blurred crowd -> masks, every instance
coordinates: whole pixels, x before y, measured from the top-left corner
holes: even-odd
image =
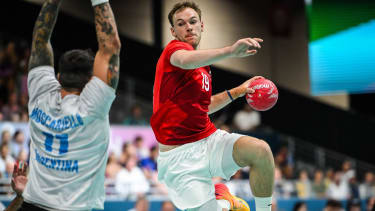
[[[10,130],[5,129],[1,131],[0,150],[0,178],[10,178],[13,171],[13,166],[15,161],[18,160],[23,161],[27,161],[29,152],[28,151],[29,148],[25,139],[24,131],[20,130],[17,130],[12,134]]]
[[[30,53],[29,44],[25,40],[19,39],[11,39],[7,42],[6,39],[0,39],[0,121],[27,122],[28,118],[27,105],[28,101],[27,84],[27,66]]]

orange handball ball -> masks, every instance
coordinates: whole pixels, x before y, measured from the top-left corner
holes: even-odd
[[[255,80],[250,83],[249,87],[252,88],[255,92],[251,94],[246,94],[246,98],[247,102],[254,110],[261,111],[265,111],[271,109],[276,103],[278,99],[278,90],[275,84],[271,81],[267,79],[263,78],[260,78]]]

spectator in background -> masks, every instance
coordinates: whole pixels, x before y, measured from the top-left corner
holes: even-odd
[[[315,197],[320,198],[324,198],[326,195],[326,191],[327,187],[323,179],[323,171],[319,169],[315,171],[314,176],[314,180],[312,184],[312,192]]]
[[[375,211],[375,197],[370,197],[372,198],[368,198],[366,202],[366,211]]]
[[[11,134],[9,130],[3,130],[1,134],[1,143],[10,143],[11,139]]]
[[[127,162],[130,157],[137,157],[137,151],[134,145],[128,142],[124,142],[123,146],[122,147],[122,152],[119,159],[119,162],[121,166],[125,167]]]
[[[5,48],[0,50],[0,112],[3,117],[0,121],[6,120],[7,121],[16,121],[20,120],[19,113],[16,112],[8,113],[9,110],[15,107],[9,107],[10,98],[14,98],[14,93],[18,92],[21,96],[22,101],[22,96],[26,96],[27,100],[27,66],[27,59],[30,54],[30,49],[28,43],[24,40],[12,40],[6,44]],[[16,97],[16,102],[18,99]],[[22,108],[22,103],[20,107]]]
[[[294,205],[293,210],[294,211],[308,211],[307,208],[306,203],[301,201],[299,202],[298,202]]]
[[[26,104],[22,103],[22,98],[24,97],[28,98],[27,83],[28,63],[30,55],[30,46],[27,42],[26,40],[21,40],[17,42],[17,46],[16,50],[19,58],[18,65],[18,69],[15,74],[17,86],[21,97],[21,106],[23,106],[27,107],[27,102],[26,100]]]
[[[274,193],[275,198],[289,198],[295,196],[295,188],[293,182],[290,180],[286,180],[283,175],[279,167],[276,166],[275,168]]]
[[[371,197],[375,197],[375,186],[374,173],[369,171],[370,172],[366,172],[364,180],[364,182],[359,186],[360,196],[361,199],[366,199]]]
[[[355,175],[354,177],[350,178],[348,185],[349,185],[350,199],[355,200],[353,199],[358,199],[360,198],[359,187],[356,177]]]
[[[349,180],[355,177],[356,175],[355,171],[352,167],[352,162],[351,162],[348,160],[347,160],[343,162],[342,167],[342,180],[345,182],[349,183]]]
[[[107,165],[106,168],[105,175],[107,179],[115,179],[118,173],[121,169],[121,166],[118,161],[114,153],[110,153],[108,157]]]
[[[148,123],[144,117],[143,118],[142,109],[139,104],[134,104],[131,109],[131,113],[129,117],[125,118],[125,120],[123,122],[124,125],[148,125]]]
[[[166,186],[158,181],[157,164],[157,158],[159,154],[159,149],[157,145],[151,147],[150,157],[143,159],[139,162],[139,164],[146,178],[149,182],[152,187],[152,194],[161,195],[167,195],[168,193],[168,189],[167,191]]]
[[[161,206],[161,211],[174,211],[176,210],[172,202],[170,201],[164,201]]]
[[[9,149],[9,144],[5,142],[0,144],[0,169],[1,177],[4,178],[5,178],[7,174],[6,170],[7,164],[8,163],[14,164],[14,159],[10,156]]]
[[[7,80],[8,82],[15,70],[15,66],[17,63],[18,58],[15,51],[15,43],[14,41],[10,41],[9,43],[8,41],[6,48],[1,52],[0,57],[0,78],[3,78]]]
[[[140,162],[140,167],[143,168],[141,169],[150,173],[156,172],[157,170],[157,158],[159,153],[158,146],[154,145],[156,146],[152,146],[150,152],[150,156],[147,158],[142,159]]]
[[[286,180],[293,180],[294,178],[294,170],[293,166],[289,165],[288,165],[284,167],[283,170],[283,175]]]
[[[25,145],[25,136],[22,130],[18,130],[14,133],[12,142],[10,144],[11,151],[11,155],[16,158],[17,156],[18,158],[19,153],[24,150],[25,150],[26,152],[27,148]]]
[[[138,197],[144,196],[150,190],[150,186],[141,169],[136,166],[138,160],[134,157],[129,157],[126,164],[126,167],[120,170],[116,177],[115,188],[116,190],[122,197],[127,198],[134,199]]]
[[[348,183],[343,180],[342,179],[342,172],[338,171],[335,173],[334,180],[329,186],[327,192],[327,196],[332,199],[337,200],[345,200],[349,198],[349,190]]]
[[[5,122],[6,121],[12,121],[16,122],[20,119],[19,115],[21,112],[21,108],[18,104],[18,96],[16,92],[11,92],[13,93],[10,93],[7,104],[5,104],[2,108],[1,112],[3,113]],[[18,115],[18,120],[17,118]]]
[[[245,105],[244,103],[243,109],[236,112],[233,119],[233,125],[235,129],[244,132],[250,132],[255,130],[261,124],[261,120],[260,113],[254,110],[246,103]]]
[[[151,149],[150,157],[142,159],[139,163],[139,165],[141,168],[146,178],[150,183],[152,186],[158,183],[157,176],[157,166],[158,148],[157,146],[153,146]]]
[[[27,112],[28,106],[28,97],[27,93],[25,94],[21,94],[19,98],[19,104],[21,111],[22,112],[26,110]]]
[[[27,122],[29,121],[29,117],[28,110],[27,109],[23,109],[21,112],[20,117],[20,122],[28,123]]]
[[[359,189],[356,178],[356,173],[352,166],[352,162],[348,160],[347,160],[343,162],[342,167],[342,182],[348,184],[349,190],[349,195],[350,199],[357,199],[360,197],[359,194]]]
[[[330,198],[327,202],[325,207],[323,211],[343,211],[343,208],[341,202],[336,200],[331,199]]]
[[[4,119],[2,112],[1,114],[2,109],[1,109],[3,105],[7,102],[9,92],[8,94],[8,91],[6,81],[6,79],[1,77],[0,75],[0,113],[2,116],[1,121],[3,121],[3,117]]]
[[[332,168],[328,168],[326,171],[324,181],[325,184],[327,189],[328,189],[329,185],[334,181],[334,177],[335,173],[333,169]]]
[[[310,180],[308,176],[308,172],[306,170],[302,170],[301,172],[300,170],[299,178],[296,182],[296,187],[297,195],[299,198],[303,198],[305,199],[311,197],[311,184]]]
[[[288,179],[293,177],[293,168],[294,162],[293,157],[288,148],[288,146],[284,146],[281,146],[274,158],[275,160],[275,165],[280,167],[280,168],[282,172]],[[286,172],[289,171],[291,172]],[[290,174],[292,175],[289,175]]]
[[[140,160],[144,159],[148,157],[149,157],[150,153],[149,149],[144,146],[144,140],[142,136],[136,136],[135,141],[134,139],[133,145],[135,146],[136,150],[137,158]]]

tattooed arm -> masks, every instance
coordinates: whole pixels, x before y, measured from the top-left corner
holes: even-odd
[[[99,78],[113,88],[116,89],[118,84],[119,76],[119,56],[121,45],[113,13],[111,8],[108,2],[94,6],[95,22],[99,49],[96,55],[94,63],[94,76]]]
[[[59,8],[61,4],[62,0],[46,0],[42,7],[34,27],[32,45],[31,53],[29,61],[29,70],[30,70],[38,66],[47,65],[52,66],[54,65],[53,56],[52,45],[51,47],[50,41],[51,35],[56,22],[57,17]]]

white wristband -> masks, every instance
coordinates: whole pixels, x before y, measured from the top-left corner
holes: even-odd
[[[92,6],[94,6],[108,2],[110,0],[91,0],[92,4]]]

